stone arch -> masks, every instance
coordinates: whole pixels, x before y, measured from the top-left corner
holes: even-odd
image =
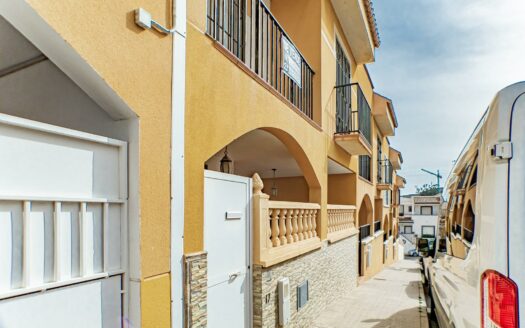
[[[359,209],[358,220],[359,226],[367,225],[368,224],[372,225],[373,223],[373,208],[372,203],[369,196],[365,195],[362,200]]]
[[[294,159],[301,170],[307,183],[309,188],[319,189],[321,186],[320,180],[309,158],[304,149],[304,148],[296,138],[287,132],[279,128],[271,127],[262,127],[243,132],[242,134],[235,136],[231,136],[224,141],[219,142],[219,144],[208,152],[207,158],[209,158],[228,145],[257,130],[261,130],[271,134],[275,137],[285,146],[289,153]]]

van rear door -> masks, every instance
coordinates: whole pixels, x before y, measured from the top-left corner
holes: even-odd
[[[509,162],[508,195],[509,199],[508,220],[508,253],[509,277],[518,285],[520,327],[525,327],[525,238],[525,92],[516,99],[513,106],[510,123],[510,139],[513,151],[512,158]]]

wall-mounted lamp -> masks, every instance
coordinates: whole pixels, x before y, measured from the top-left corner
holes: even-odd
[[[227,146],[225,149],[224,155],[220,162],[220,171],[224,173],[232,174],[234,173],[233,162],[228,155]]]
[[[278,193],[278,189],[276,183],[276,168],[272,169],[273,173],[273,181],[271,191],[271,193],[273,197],[277,197]]]

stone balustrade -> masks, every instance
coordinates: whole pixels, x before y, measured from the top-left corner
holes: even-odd
[[[355,217],[356,207],[351,205],[332,205],[327,205],[328,219],[328,232],[327,239],[332,243],[345,238],[349,237],[358,233],[355,224]]]
[[[254,263],[267,267],[295,257],[321,247],[321,242],[317,230],[320,208],[320,204],[280,201],[270,201],[268,195],[261,192],[264,186],[258,174],[253,174],[253,253]]]

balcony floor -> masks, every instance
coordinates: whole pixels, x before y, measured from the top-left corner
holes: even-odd
[[[361,133],[352,132],[350,133],[338,133],[334,135],[334,139],[335,143],[339,145],[342,148],[348,153],[352,155],[371,155],[372,153],[371,147],[367,140],[363,137]]]

